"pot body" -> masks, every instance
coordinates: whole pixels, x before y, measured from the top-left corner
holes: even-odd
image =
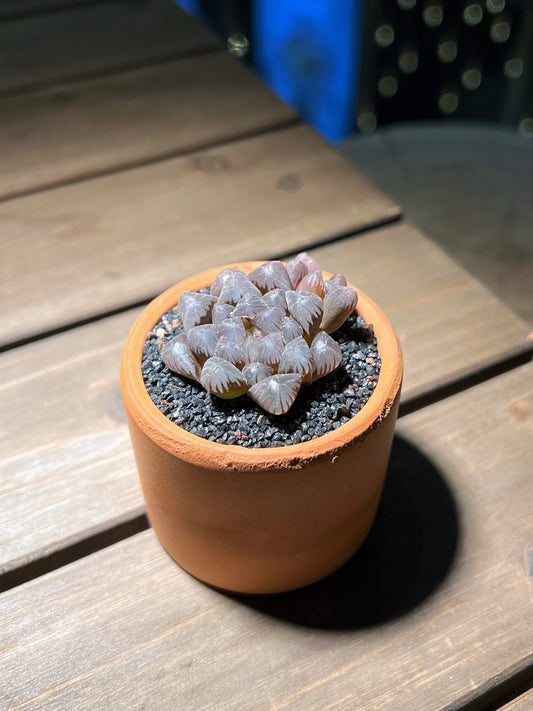
[[[141,368],[142,351],[146,335],[165,312],[175,305],[181,292],[208,286],[223,266],[180,282],[153,301],[139,317],[126,342],[121,363],[121,385],[133,447],[150,522],[163,547],[187,572],[214,586],[238,592],[253,593],[283,592],[315,582],[341,566],[360,546],[373,523],[383,487],[398,408],[403,364],[398,340],[381,310],[359,290],[358,312],[374,326],[382,365],[377,387],[359,414],[339,429],[309,442],[284,447],[250,450],[234,445],[215,444],[191,434],[169,421],[151,401],[142,381]],[[260,263],[229,264],[248,273]]]

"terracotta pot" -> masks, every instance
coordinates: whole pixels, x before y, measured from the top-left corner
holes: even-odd
[[[307,442],[289,446],[250,450],[234,445],[212,443],[190,433],[171,422],[153,404],[145,388],[140,368],[145,337],[165,312],[177,304],[180,293],[209,286],[223,266],[192,276],[167,290],[148,305],[135,324],[126,342],[121,363],[121,386],[133,445],[149,519],[160,541],[171,557],[192,575],[218,588],[250,593],[281,592],[307,585],[333,572],[353,555],[365,538],[373,522],[383,487],[398,407],[403,365],[401,351],[396,335],[382,311],[359,289],[358,313],[374,326],[382,367],[377,386],[361,412],[337,430]],[[260,261],[228,265],[249,273]]]

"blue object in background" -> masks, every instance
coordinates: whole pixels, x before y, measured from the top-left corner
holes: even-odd
[[[176,4],[178,4],[183,10],[192,15],[201,19],[202,15],[202,11],[200,6],[198,0],[175,0]]]
[[[354,132],[361,48],[363,0],[255,0],[252,4],[252,61],[255,69],[267,84],[303,118],[312,124],[330,141],[337,142]]]

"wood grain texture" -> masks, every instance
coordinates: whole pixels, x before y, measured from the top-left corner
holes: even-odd
[[[3,0],[0,3],[0,20],[17,17],[32,15],[41,15],[48,12],[55,12],[80,5],[93,5],[101,0]]]
[[[2,159],[0,171],[0,197],[10,196],[104,171],[108,171],[186,151],[280,125],[295,119],[294,113],[264,87],[245,66],[222,51],[210,54],[121,73],[3,100],[0,104],[0,134],[2,138]]]
[[[533,690],[529,690],[514,700],[503,706],[500,711],[531,711],[533,708]]]
[[[3,672],[3,704],[6,709],[93,709],[96,696],[105,708],[264,710],[359,709],[366,711],[443,711],[480,689],[503,669],[528,661],[533,623],[533,586],[523,559],[533,540],[531,460],[533,436],[533,370],[529,364],[402,419],[379,517],[366,546],[341,573],[316,586],[288,595],[265,598],[231,598],[200,584],[178,568],[159,547],[150,530],[0,596]]]
[[[134,310],[0,355],[0,469],[1,569],[6,573],[97,532],[137,516],[143,507],[129,439],[123,419],[118,382],[118,368],[122,346],[138,312]],[[405,359],[404,401],[460,375],[475,373],[506,349],[524,347],[527,330],[519,320],[421,234],[406,223],[345,240],[312,252],[328,270],[342,269],[350,280],[364,288],[390,315],[400,335]],[[462,332],[462,315],[469,303],[477,306],[471,313],[470,330],[475,347],[465,352],[456,336]],[[503,339],[494,339],[495,328]],[[452,304],[456,313],[446,312]]]
[[[437,388],[472,374],[478,369],[499,361],[502,355],[533,349],[533,343],[528,325],[516,316],[476,279],[469,274],[412,225],[403,222],[360,237],[352,242],[341,242],[318,249],[314,253],[321,264],[327,264],[329,269],[345,272],[352,281],[376,301],[389,317],[399,337],[405,356],[404,402],[427,392],[429,384]]]
[[[266,257],[293,249],[306,248],[343,233],[368,227],[397,216],[399,209],[308,127],[298,126],[159,163],[6,202],[0,204],[0,298],[6,315],[0,327],[0,344],[6,344],[151,297],[184,276],[226,262]],[[37,299],[44,307],[37,313],[32,305]]]
[[[76,6],[83,5],[94,4],[100,0],[1,0],[0,5],[0,20],[31,15],[37,15],[49,12],[53,12]]]
[[[28,91],[44,85],[59,84],[66,81],[155,62],[217,47],[216,39],[196,21],[178,8],[171,0],[152,0],[148,2],[123,2],[119,0],[108,0],[91,5],[74,7],[62,11],[3,21],[0,25],[0,96]]]

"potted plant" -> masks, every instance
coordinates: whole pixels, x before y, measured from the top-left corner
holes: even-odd
[[[323,272],[305,252],[284,265],[279,262],[246,262],[212,269],[183,280],[154,299],[136,320],[125,345],[121,365],[121,385],[129,427],[149,519],[163,547],[187,572],[216,587],[246,593],[282,592],[309,584],[336,570],[357,551],[373,523],[384,482],[399,402],[403,363],[398,339],[383,312],[365,294],[346,283],[342,276]],[[360,387],[351,382],[350,367],[367,372]],[[366,392],[366,404],[354,415],[359,393]],[[366,345],[375,349],[375,356],[365,356]],[[354,346],[350,339],[353,332],[362,340]]]

